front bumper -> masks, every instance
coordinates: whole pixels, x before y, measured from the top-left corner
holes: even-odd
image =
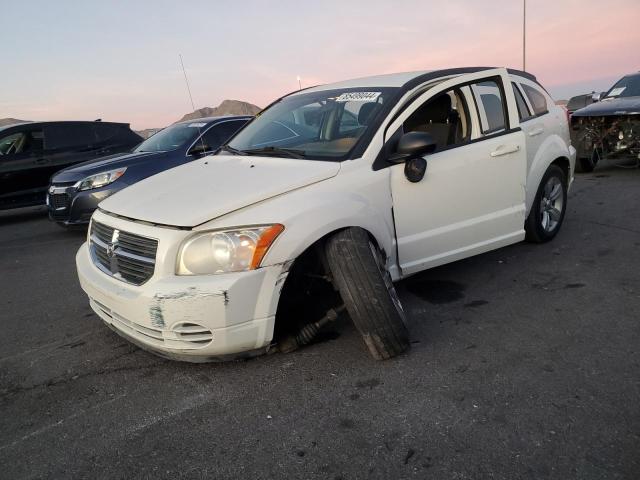
[[[50,220],[54,221],[64,226],[85,225],[89,223],[91,216],[100,202],[125,187],[124,186],[114,185],[109,185],[99,189],[81,191],[77,191],[74,186],[64,185],[52,185],[47,192],[46,202]]]
[[[81,287],[89,297],[90,304],[95,313],[113,329],[139,346],[166,357],[194,362],[213,361],[235,356],[266,351],[271,343],[279,293],[287,274],[280,264],[246,272],[203,276],[178,276],[164,272],[162,267],[145,284],[138,286],[128,284],[104,273],[93,264],[87,242],[77,251],[76,262]],[[189,232],[171,230],[168,234],[172,236]],[[145,230],[154,227],[142,226]]]

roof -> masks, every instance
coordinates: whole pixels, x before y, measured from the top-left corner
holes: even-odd
[[[447,69],[406,72],[363,77],[329,84],[317,86],[302,90],[305,92],[319,91],[331,89],[338,89],[358,87],[401,87],[406,90],[414,87],[424,82],[447,76],[454,76],[494,69],[499,67],[461,67]],[[527,72],[511,69],[507,69],[509,73],[523,77],[537,82],[536,77]]]

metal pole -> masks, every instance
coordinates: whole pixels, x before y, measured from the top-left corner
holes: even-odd
[[[526,71],[526,0],[523,0],[523,71]]]

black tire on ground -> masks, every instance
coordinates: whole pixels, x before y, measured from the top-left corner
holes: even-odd
[[[409,346],[409,337],[403,310],[379,249],[373,244],[367,232],[360,228],[349,228],[336,233],[328,239],[325,248],[326,259],[335,285],[339,292],[350,316],[373,357],[378,360],[391,358],[407,350]]]
[[[567,180],[564,170],[557,165],[554,164],[549,166],[542,178],[528,216],[525,222],[526,240],[531,242],[542,243],[549,241],[554,238],[560,229],[565,215],[567,203]],[[545,188],[550,181],[554,179],[559,180],[561,188],[561,196],[562,204],[555,228],[548,230],[543,227],[543,198],[545,195]],[[546,220],[549,221],[549,216]]]

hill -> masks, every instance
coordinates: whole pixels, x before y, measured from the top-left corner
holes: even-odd
[[[4,119],[0,119],[0,127],[2,127],[18,123],[25,123],[32,122],[29,120],[23,120],[12,118],[2,118]]]
[[[225,100],[217,107],[207,107],[201,108],[183,116],[179,121],[193,120],[194,119],[214,116],[229,115],[256,115],[262,108],[247,102],[235,100]]]

